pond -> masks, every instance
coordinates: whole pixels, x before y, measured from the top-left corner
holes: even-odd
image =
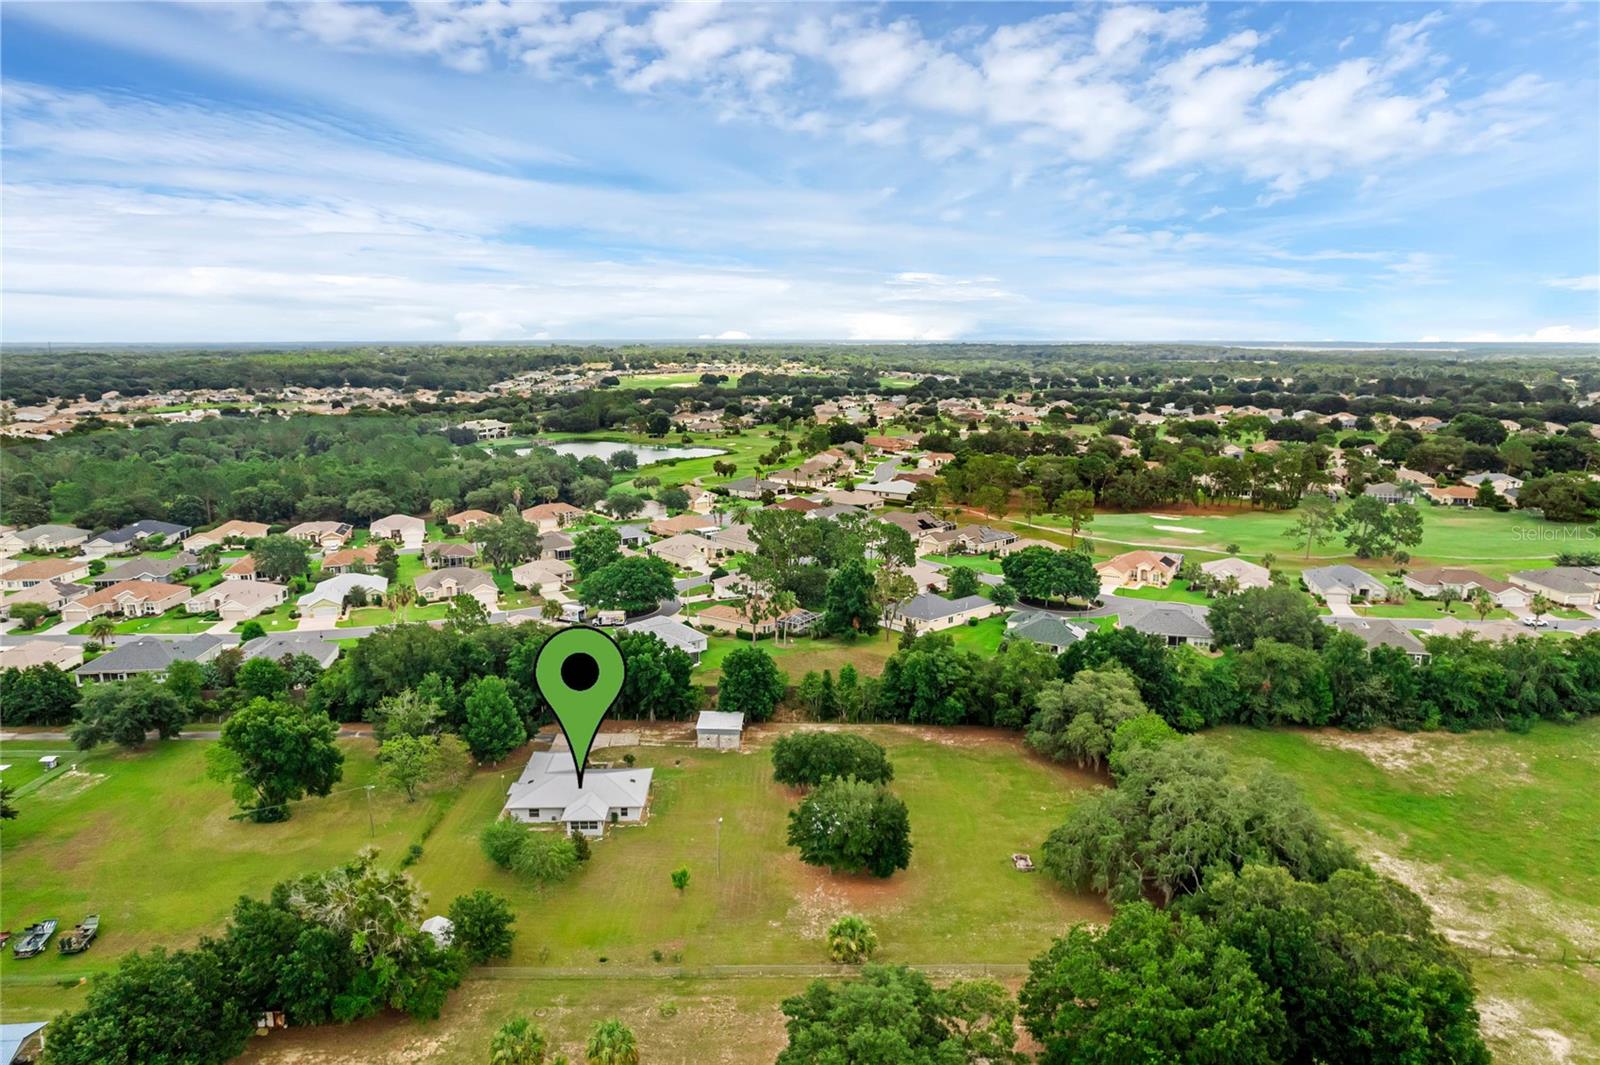
[[[704,458],[727,454],[723,449],[704,447],[671,447],[635,444],[615,441],[583,440],[571,440],[546,445],[557,453],[581,459],[593,456],[607,462],[616,452],[627,450],[637,454],[640,467],[672,459]],[[531,453],[532,448],[518,448],[515,453],[520,457]]]

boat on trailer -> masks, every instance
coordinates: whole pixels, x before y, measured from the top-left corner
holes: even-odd
[[[25,928],[12,950],[16,958],[33,957],[43,952],[48,942],[55,932],[58,924],[56,919],[50,918]]]
[[[76,954],[86,951],[97,935],[100,921],[98,914],[90,914],[79,924],[63,935],[58,942],[58,951],[64,955]]]

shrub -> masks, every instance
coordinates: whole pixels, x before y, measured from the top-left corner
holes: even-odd
[[[878,937],[871,925],[863,918],[853,915],[847,915],[840,918],[828,929],[827,938],[830,957],[836,962],[847,964],[862,964],[871,959],[878,946]]]
[[[777,782],[794,787],[815,787],[827,779],[849,777],[880,784],[893,780],[893,768],[882,746],[856,733],[818,731],[790,733],[779,738],[774,745],[772,755],[774,778]]]

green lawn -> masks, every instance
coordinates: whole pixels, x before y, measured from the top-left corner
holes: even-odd
[[[975,625],[963,625],[942,631],[942,635],[948,635],[958,648],[974,652],[984,656],[991,656],[997,653],[1005,632],[1005,619],[1003,615],[979,620]]]
[[[982,555],[926,555],[924,561],[935,566],[960,566],[973,569],[979,572],[998,575],[1003,572],[999,560]]]
[[[714,476],[713,464],[717,462],[733,462],[737,468],[734,479],[753,475],[756,457],[766,453],[778,442],[779,431],[775,426],[765,425],[743,430],[733,434],[711,433],[670,434],[659,439],[637,434],[612,432],[604,433],[551,433],[540,438],[546,442],[588,440],[618,441],[640,445],[665,447],[686,446],[717,448],[727,453],[709,457],[665,460],[639,468],[660,479],[663,486],[683,484],[698,479],[708,487],[728,480]],[[638,474],[629,472],[617,475],[616,482],[626,484]],[[785,460],[799,461],[799,456],[792,452]]]
[[[1303,540],[1297,544],[1283,534],[1295,522],[1294,512],[1243,510],[1220,513],[1197,513],[1180,509],[1150,513],[1100,513],[1084,532],[1096,542],[1096,555],[1103,558],[1136,547],[1174,548],[1193,553],[1199,562],[1225,555],[1228,545],[1238,544],[1242,556],[1257,562],[1265,552],[1276,555],[1280,566],[1292,570],[1344,561],[1378,572],[1390,568],[1386,561],[1359,561],[1350,556],[1340,539],[1313,548],[1308,561]],[[1583,546],[1581,527],[1547,522],[1522,513],[1422,506],[1423,541],[1412,550],[1411,569],[1440,564],[1469,566],[1496,578],[1518,569],[1547,565],[1560,550]],[[1054,515],[1038,515],[1033,523],[1046,528],[1067,529],[1067,522]],[[1013,521],[1020,533],[1026,528]]]
[[[432,836],[415,874],[434,899],[446,899],[483,885],[506,894],[520,913],[539,915],[517,946],[511,965],[651,966],[653,949],[680,956],[684,965],[820,962],[826,957],[819,937],[832,918],[844,912],[861,912],[877,925],[886,961],[1023,962],[1069,922],[1103,915],[1100,902],[1059,891],[1042,877],[1015,873],[1007,859],[1012,851],[1036,849],[1090,779],[1027,757],[1014,737],[995,733],[951,734],[949,743],[920,740],[917,730],[879,727],[870,734],[888,747],[896,769],[895,789],[909,805],[915,847],[910,868],[887,881],[832,876],[800,864],[783,842],[792,796],[771,781],[766,751],[729,754],[683,748],[639,747],[639,764],[657,769],[648,825],[617,829],[594,849],[594,859],[574,880],[544,892],[488,864],[479,851],[477,833],[497,814],[520,762],[474,780]],[[690,869],[691,885],[680,898],[669,885],[669,873],[681,865]]]
[[[0,893],[0,927],[16,930],[41,918],[55,916],[65,928],[90,911],[102,915],[101,935],[89,954],[63,958],[53,950],[35,959],[16,960],[7,951],[0,959],[0,998],[21,1017],[81,1000],[53,985],[64,975],[105,968],[122,952],[159,945],[184,946],[219,928],[239,893],[261,894],[283,877],[332,865],[371,842],[396,856],[418,835],[433,799],[408,805],[399,794],[378,790],[371,800],[375,835],[369,837],[365,785],[375,778],[371,742],[341,741],[346,757],[344,780],[332,796],[303,803],[283,825],[258,825],[230,819],[235,810],[227,787],[205,777],[204,741],[177,740],[129,754],[108,749],[62,759],[84,763],[76,774],[63,770],[19,798],[20,817],[6,823],[2,839],[4,891]],[[35,764],[39,748],[60,749],[37,741],[18,741],[0,746],[0,761]]]
[[[1209,605],[1212,601],[1201,592],[1190,588],[1188,581],[1176,580],[1165,588],[1147,587],[1132,589],[1118,589],[1116,593],[1119,597],[1133,598],[1156,601],[1176,602],[1203,605]]]
[[[383,606],[351,608],[345,617],[335,624],[343,628],[389,625],[399,620],[395,612]],[[414,603],[405,608],[404,619],[407,623],[416,623],[443,620],[448,616],[449,603],[438,603],[432,604]]]
[[[171,741],[134,754],[101,753],[77,776],[62,775],[18,801],[23,815],[5,828],[3,922],[14,929],[47,915],[69,922],[92,910],[102,914],[102,936],[87,956],[0,960],[0,986],[8,1015],[21,1019],[81,1004],[83,988],[59,986],[62,978],[105,968],[128,949],[187,944],[219,928],[239,893],[260,894],[282,877],[330,866],[371,842],[393,859],[442,811],[414,874],[439,911],[456,895],[482,886],[504,893],[521,916],[512,966],[600,966],[643,973],[659,968],[652,951],[686,966],[824,963],[822,932],[842,912],[863,913],[877,925],[886,961],[1021,964],[1073,921],[1104,919],[1101,902],[1062,891],[1040,876],[1015,873],[1006,859],[1015,850],[1033,851],[1095,778],[1030,757],[1013,735],[979,730],[931,730],[878,726],[869,732],[888,747],[896,768],[895,790],[910,806],[915,848],[910,869],[886,881],[832,875],[801,865],[783,842],[792,795],[772,782],[764,748],[738,754],[651,745],[632,752],[657,773],[647,824],[614,830],[572,881],[544,890],[490,865],[478,849],[477,834],[497,813],[526,752],[474,776],[461,789],[412,804],[381,788],[370,798],[375,834],[369,837],[365,785],[374,778],[370,742],[346,741],[346,778],[331,797],[306,801],[284,825],[256,825],[233,819],[228,789],[204,776],[204,741]],[[607,998],[562,983],[540,989],[515,983],[492,994],[531,1002],[558,986],[565,1000],[584,1009],[584,1029]],[[482,983],[474,980],[455,997],[439,1038],[468,1023]],[[670,886],[668,873],[681,865],[690,868],[691,884],[681,897]],[[334,1026],[306,1037],[337,1041],[349,1030]],[[766,989],[764,1010],[783,996]],[[751,733],[748,748],[765,745]]]
[[[296,608],[297,597],[293,596],[267,613],[250,620],[260,623],[266,632],[278,632],[296,629],[298,619],[290,617],[290,613]],[[240,631],[249,621],[236,624],[233,631]]]
[[[217,623],[218,617],[189,614],[180,606],[159,615],[118,620],[115,630],[117,634],[161,633],[174,634],[184,634],[201,633]],[[72,634],[87,635],[94,622],[90,621],[79,625],[70,630]]]
[[[1443,603],[1436,600],[1415,598],[1402,603],[1381,603],[1354,607],[1357,613],[1366,616],[1394,618],[1440,618],[1446,616]],[[1479,616],[1469,603],[1458,601],[1451,604],[1450,616],[1465,620],[1477,620]],[[1512,613],[1501,608],[1493,608],[1484,620],[1500,620],[1514,617]]]
[[[1498,1061],[1531,1063],[1554,1060],[1532,1029],[1548,1028],[1575,1042],[1569,1061],[1600,1061],[1600,964],[1600,800],[1593,783],[1600,778],[1600,720],[1573,726],[1540,725],[1527,735],[1487,732],[1466,735],[1219,730],[1203,738],[1242,759],[1263,759],[1297,780],[1316,807],[1376,865],[1416,887],[1433,906],[1437,923],[1470,949],[1480,983],[1480,998],[1493,998],[1516,1023],[1490,1028]]]
[[[779,668],[788,674],[791,683],[798,683],[807,671],[831,670],[836,676],[842,665],[853,665],[863,675],[875,676],[882,672],[884,662],[897,648],[897,634],[889,633],[887,640],[881,630],[877,635],[862,637],[850,644],[840,639],[798,636],[780,643],[771,638],[763,638],[757,645],[773,657]],[[713,686],[720,675],[721,663],[733,649],[750,644],[747,636],[739,638],[725,635],[710,635],[707,648],[695,673],[695,683]]]
[[[621,389],[652,389],[700,384],[700,372],[678,372],[621,376]],[[731,379],[718,387],[731,387],[736,384],[736,380]]]

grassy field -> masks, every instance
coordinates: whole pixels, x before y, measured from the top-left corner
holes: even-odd
[[[779,432],[774,426],[762,425],[729,435],[718,433],[671,434],[661,439],[626,432],[590,433],[550,433],[540,438],[546,442],[577,440],[619,441],[645,446],[669,447],[682,446],[717,448],[727,453],[709,457],[665,460],[639,468],[658,478],[663,485],[678,485],[697,480],[708,487],[729,480],[714,476],[712,465],[718,461],[735,463],[737,470],[733,479],[753,476],[756,458],[770,450],[778,440]],[[616,476],[617,483],[628,484],[636,474],[632,472]],[[799,457],[791,452],[789,459],[799,462]]]
[[[1344,561],[1379,570],[1386,564],[1356,561],[1337,538],[1314,548],[1308,561],[1303,541],[1297,544],[1283,534],[1294,522],[1294,512],[1232,511],[1219,514],[1178,509],[1155,513],[1100,513],[1085,531],[1096,542],[1097,555],[1105,557],[1133,547],[1178,548],[1192,553],[1201,561],[1224,556],[1229,545],[1238,545],[1240,555],[1257,562],[1264,553],[1276,554],[1280,566],[1292,570]],[[1560,551],[1592,549],[1595,541],[1586,527],[1551,523],[1517,512],[1451,509],[1422,506],[1424,540],[1413,550],[1412,570],[1435,564],[1466,565],[1498,578],[1516,569],[1546,565]],[[1066,521],[1053,515],[1037,515],[1033,523],[1046,528],[1066,529]]]
[[[1190,589],[1188,581],[1176,580],[1166,587],[1147,587],[1130,589],[1124,588],[1117,590],[1116,594],[1120,597],[1169,602],[1176,602],[1209,606],[1212,601],[1204,593]]]
[[[1466,735],[1218,730],[1204,738],[1241,759],[1262,759],[1296,779],[1313,803],[1376,867],[1416,888],[1434,909],[1437,923],[1472,955],[1487,1033],[1501,1062],[1600,1061],[1600,890],[1600,802],[1593,784],[1600,776],[1600,720],[1569,727],[1542,725],[1526,736],[1486,732]]]
[[[83,988],[61,983],[110,965],[124,951],[160,944],[185,945],[220,927],[238,894],[260,894],[280,878],[331,865],[371,842],[393,859],[431,823],[436,824],[414,873],[439,910],[458,894],[484,885],[507,895],[523,918],[510,967],[468,984],[441,1025],[415,1028],[383,1020],[356,1030],[336,1028],[295,1036],[339,1048],[353,1031],[369,1030],[373,1039],[440,1040],[461,1048],[440,1060],[481,1060],[483,1026],[513,1008],[557,1010],[577,1038],[606,1010],[649,1008],[658,1020],[641,1030],[679,1032],[685,1056],[699,1027],[659,1014],[660,1003],[682,999],[690,1013],[712,1000],[771,1015],[773,1004],[804,982],[790,967],[825,964],[822,932],[837,914],[858,911],[875,921],[886,959],[928,964],[1020,965],[1073,920],[1104,918],[1103,905],[1012,870],[1006,857],[1015,850],[1033,850],[1094,778],[1031,758],[1013,736],[978,730],[921,730],[883,726],[872,730],[896,762],[896,790],[910,806],[915,848],[910,869],[886,881],[832,876],[799,864],[784,843],[786,815],[795,797],[772,782],[763,739],[753,735],[743,754],[704,752],[685,746],[637,748],[639,763],[657,768],[648,824],[615,830],[573,880],[544,891],[490,865],[478,849],[477,834],[497,813],[523,757],[475,775],[463,788],[413,804],[381,789],[371,795],[374,834],[369,837],[365,790],[374,769],[369,743],[348,740],[346,778],[334,796],[304,803],[285,825],[237,822],[225,787],[204,777],[204,741],[174,741],[134,754],[100,753],[74,774],[62,774],[18,800],[24,814],[5,828],[3,919],[9,929],[52,914],[67,923],[94,909],[104,919],[102,937],[88,955],[0,961],[5,1020],[39,1017],[82,1003]],[[713,988],[665,977],[664,966],[774,966],[771,981],[741,978]],[[688,866],[692,883],[681,896],[671,888],[669,872]],[[550,968],[592,971],[596,980],[555,980]],[[604,979],[649,980],[647,994]],[[3,757],[18,764],[34,755],[15,744]],[[734,1039],[727,1060],[770,1060],[746,1057]]]
[[[1353,607],[1357,613],[1366,616],[1396,618],[1441,618],[1447,616],[1443,603],[1435,600],[1411,599],[1403,603],[1380,603]],[[1457,601],[1451,604],[1449,615],[1462,620],[1478,620],[1479,616],[1470,604]],[[1496,607],[1489,612],[1484,620],[1503,620],[1514,616],[1510,611]]]
[[[180,606],[159,615],[129,618],[117,621],[115,632],[121,634],[157,633],[174,634],[202,633],[217,623],[218,617],[189,614]],[[93,622],[87,622],[70,629],[72,634],[87,635]]]
[[[90,953],[64,958],[52,950],[43,956],[19,961],[6,952],[0,959],[0,993],[7,1015],[26,1017],[77,1003],[80,993],[63,991],[55,981],[109,966],[121,952],[158,945],[183,946],[219,928],[240,893],[261,894],[285,876],[330,866],[371,842],[396,856],[418,836],[437,798],[409,804],[396,794],[379,789],[371,797],[373,833],[369,835],[366,785],[375,779],[371,742],[342,741],[346,756],[344,779],[334,795],[301,803],[287,823],[261,826],[231,819],[235,809],[227,788],[205,776],[204,741],[161,742],[131,755],[104,750],[62,758],[80,763],[77,771],[63,769],[17,799],[22,815],[4,825],[0,926],[14,930],[51,915],[68,927],[90,911],[102,915],[102,933]],[[60,752],[61,745],[19,740],[0,747],[0,760],[22,768],[45,751]]]

